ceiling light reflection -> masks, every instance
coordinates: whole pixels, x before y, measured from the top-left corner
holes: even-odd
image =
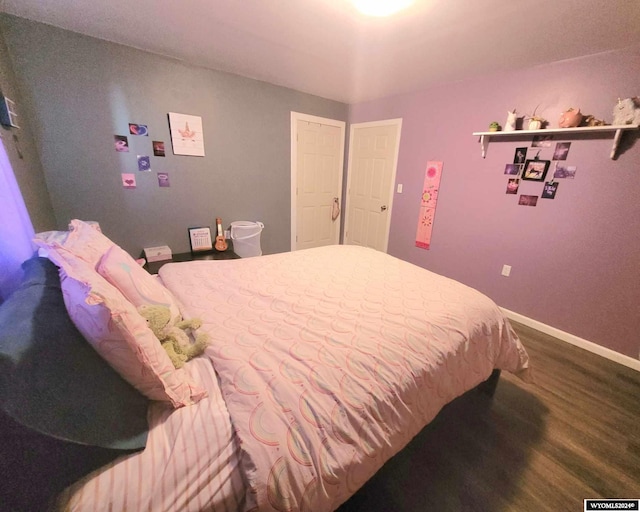
[[[352,0],[352,2],[357,9],[362,13],[368,16],[381,17],[389,16],[398,12],[401,10],[406,8],[413,4],[415,0]]]

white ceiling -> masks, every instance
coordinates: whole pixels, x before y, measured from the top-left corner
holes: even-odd
[[[0,10],[84,34],[172,57],[200,66],[226,71],[347,103],[354,103],[402,93],[426,89],[430,86],[495,72],[532,66],[640,44],[640,0],[416,0],[413,7],[391,18],[368,18],[357,13],[348,0],[0,0]]]

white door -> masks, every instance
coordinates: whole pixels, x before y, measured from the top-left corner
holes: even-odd
[[[340,231],[340,217],[335,215],[334,203],[342,207],[342,189],[345,129],[345,122],[310,116],[292,112],[292,240],[291,244],[292,250],[309,248],[339,243]]]
[[[383,121],[355,124],[351,125],[345,222],[345,234],[344,243],[370,247],[383,252],[387,251],[393,195],[399,147],[402,119],[392,119]]]

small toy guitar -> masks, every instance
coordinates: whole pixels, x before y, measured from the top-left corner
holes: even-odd
[[[215,244],[214,246],[217,251],[224,251],[228,249],[228,245],[225,239],[222,227],[222,222],[221,218],[216,218],[217,230],[217,235],[215,239]]]

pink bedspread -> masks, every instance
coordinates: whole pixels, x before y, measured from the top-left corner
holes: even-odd
[[[241,462],[247,486],[246,509],[280,511],[307,510],[316,512],[334,510],[358,489],[383,463],[411,440],[445,404],[487,378],[495,367],[524,375],[528,367],[528,355],[499,309],[489,298],[464,285],[376,251],[354,246],[334,246],[236,261],[201,261],[164,265],[159,276],[184,305],[184,317],[200,317],[213,342],[207,351],[221,380],[222,392],[241,447]]]

